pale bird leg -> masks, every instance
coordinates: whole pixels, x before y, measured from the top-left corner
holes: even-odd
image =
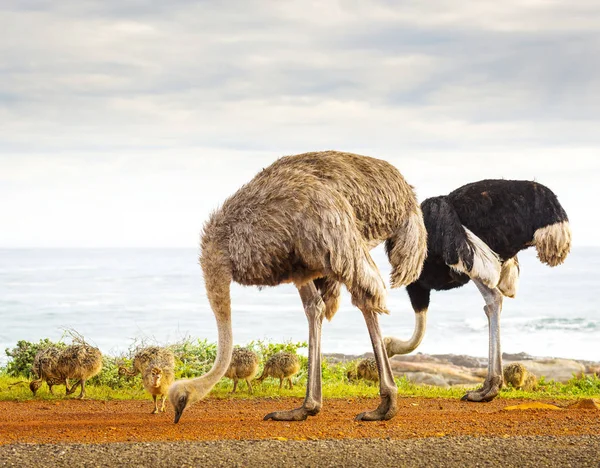
[[[80,386],[81,390],[79,396],[76,398],[80,399],[84,399],[85,397],[85,380],[81,379],[83,380],[80,380]]]
[[[264,419],[295,421],[305,420],[309,416],[315,415],[320,411],[322,404],[321,369],[321,328],[325,310],[325,305],[313,282],[311,281],[298,289],[299,291],[309,324],[309,340],[308,373],[307,389],[305,399],[301,407],[287,411],[278,411],[266,415]]]
[[[398,412],[397,403],[397,389],[380,330],[377,313],[367,309],[361,309],[367,326],[373,347],[374,352],[379,374],[379,381],[381,402],[376,410],[368,412],[364,412],[356,416],[356,420],[370,421],[391,419]]]
[[[503,300],[502,295],[497,288],[490,288],[485,285],[478,279],[472,279],[482,295],[486,303],[484,310],[488,318],[489,334],[489,351],[488,374],[482,387],[463,396],[462,400],[478,402],[488,402],[495,398],[499,392],[503,382],[500,337],[500,318]]]
[[[248,386],[248,390],[250,394],[253,394],[253,389],[250,379],[247,378],[246,381]]]

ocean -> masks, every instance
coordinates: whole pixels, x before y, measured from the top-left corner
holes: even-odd
[[[197,249],[7,249],[0,251],[0,362],[6,362],[4,349],[15,345],[18,340],[36,341],[42,338],[58,340],[66,329],[75,329],[106,354],[125,352],[136,338],[159,344],[175,342],[187,336],[216,341],[216,324],[205,295]],[[600,317],[596,295],[600,289],[600,248],[575,248],[563,266],[550,268],[538,262],[533,249],[520,253],[521,279],[516,299],[505,299],[501,323],[502,351],[511,353],[523,351],[536,356],[552,356],[600,361]],[[235,285],[232,290],[233,330],[235,343],[244,344],[255,339],[306,341],[308,332],[306,320],[297,291],[290,285],[260,289]],[[416,352],[435,354],[451,353],[487,357],[488,343],[487,320],[483,310],[483,300],[472,283],[457,290],[432,293],[426,337]],[[332,321],[324,323],[322,349],[326,353],[362,354],[372,349],[361,313],[351,305],[348,293],[344,290],[342,306]],[[388,304],[391,314],[380,318],[384,336],[391,335],[406,339],[411,335],[415,318],[406,293],[403,288],[388,291]],[[373,257],[387,280],[390,268],[381,247],[373,250]]]

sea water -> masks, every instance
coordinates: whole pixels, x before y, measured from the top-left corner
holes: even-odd
[[[135,339],[162,344],[174,342],[186,337],[217,340],[216,322],[207,301],[196,249],[11,249],[0,251],[0,362],[5,361],[4,349],[15,345],[18,340],[60,339],[66,329],[75,329],[105,353],[119,353],[128,349]],[[526,352],[533,355],[600,360],[600,315],[596,296],[600,288],[600,248],[575,248],[564,265],[554,268],[540,264],[533,249],[520,253],[521,273],[520,286],[516,299],[505,299],[501,320],[502,349],[506,352]],[[308,334],[306,319],[295,286],[289,285],[260,289],[235,285],[232,289],[233,334],[236,343],[243,344],[255,339],[306,341]],[[487,320],[483,310],[484,301],[472,283],[456,290],[445,292],[433,292],[425,338],[417,351],[427,353],[450,353],[487,356],[488,344]],[[349,294],[344,290],[342,305],[333,320],[323,325],[322,351],[361,354],[372,349],[362,314],[351,305]],[[414,314],[404,288],[388,290],[388,305],[391,315],[381,317],[382,333],[405,339],[410,337],[414,323]],[[387,282],[390,267],[382,247],[371,252]]]

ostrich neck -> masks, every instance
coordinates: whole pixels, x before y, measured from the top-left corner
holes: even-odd
[[[230,364],[233,348],[232,328],[230,319],[224,320],[217,320],[218,336],[217,356],[212,368],[204,375],[191,380],[191,385],[198,391],[205,394],[209,392],[212,388],[224,375]]]
[[[424,336],[426,329],[427,310],[426,310],[415,313],[415,328],[411,337],[407,342],[396,338],[391,338],[390,349],[394,355],[399,354],[407,354],[415,350],[421,342]]]

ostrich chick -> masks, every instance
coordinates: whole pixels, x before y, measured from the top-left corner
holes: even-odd
[[[295,354],[287,352],[279,352],[270,357],[265,364],[262,374],[257,378],[257,382],[262,383],[263,380],[268,377],[279,378],[280,382],[279,389],[281,389],[283,384],[283,380],[286,379],[291,390],[293,387],[291,377],[298,373],[300,369],[300,363],[297,356]]]
[[[65,378],[80,379],[65,393],[68,395],[73,394],[78,385],[80,388],[79,400],[85,398],[85,385],[86,381],[98,374],[102,368],[102,355],[99,349],[84,343],[69,346],[62,351],[58,358],[56,366],[59,374],[65,376]]]
[[[504,366],[503,375],[505,384],[510,385],[514,388],[526,391],[533,391],[537,386],[537,378],[533,373],[529,372],[523,364],[516,362]]]
[[[362,379],[368,381],[375,382],[379,382],[379,375],[375,358],[367,358],[360,361],[356,367],[356,370],[348,371],[347,376],[349,380],[353,380]]]
[[[235,393],[239,379],[244,379],[248,386],[248,390],[251,395],[253,392],[251,382],[258,370],[258,357],[254,352],[246,348],[234,348],[232,355],[231,362],[228,369],[225,374],[225,377],[232,379],[234,382],[232,393]]]
[[[142,374],[142,381],[145,388],[153,397],[154,407],[152,414],[159,413],[157,398],[163,397],[160,412],[165,412],[165,403],[169,386],[174,382],[174,368],[166,366],[164,367],[159,367],[160,363],[153,360],[144,370]]]
[[[157,397],[162,397],[161,413],[165,411],[165,403],[169,386],[174,382],[174,375],[175,359],[172,351],[168,349],[155,346],[150,346],[138,350],[134,356],[132,369],[128,369],[124,367],[119,367],[119,375],[136,376],[139,372],[142,376],[142,382],[146,390],[152,395],[154,403],[154,409],[152,414],[158,413]]]
[[[37,379],[31,382],[29,386],[34,396],[45,380],[47,384],[50,392],[54,396],[53,386],[59,384],[65,384],[67,391],[70,390],[67,379],[57,373],[56,363],[61,352],[60,348],[52,347],[53,346],[39,350],[35,356],[32,368],[34,373],[37,377]]]

